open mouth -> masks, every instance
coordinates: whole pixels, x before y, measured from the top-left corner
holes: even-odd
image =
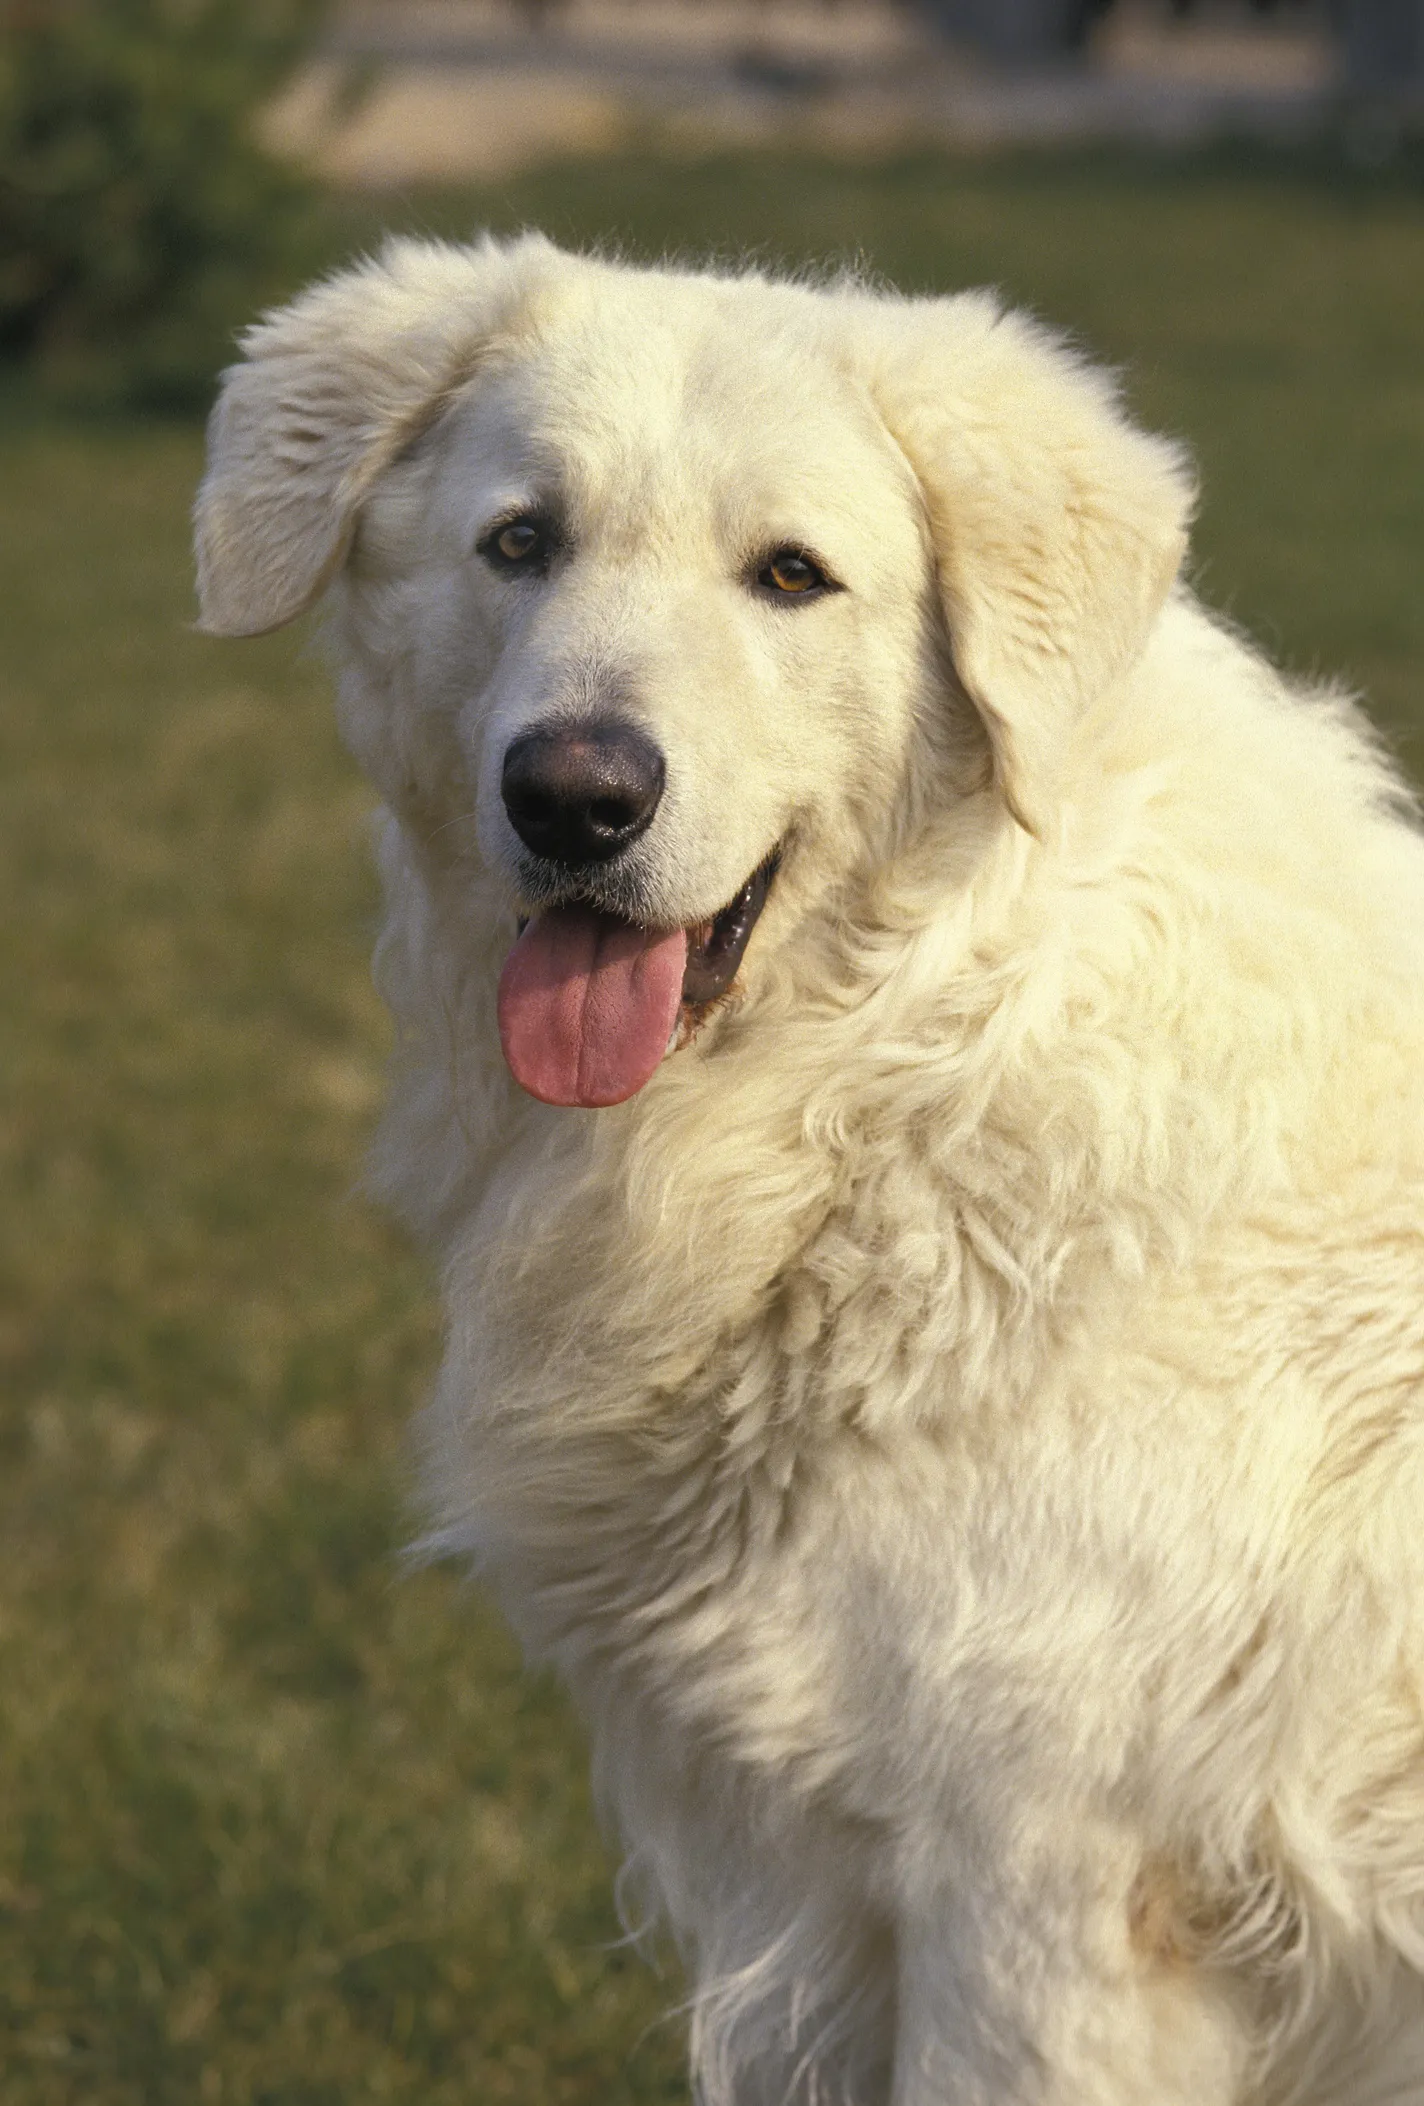
[[[687,960],[682,981],[681,1000],[683,1007],[705,1008],[723,996],[733,981],[752,932],[764,906],[779,862],[779,852],[773,852],[746,882],[735,896],[714,918],[687,931]]]
[[[689,928],[658,932],[587,905],[552,906],[525,923],[501,973],[498,1002],[500,1038],[509,1070],[526,1091],[548,1103],[593,1108],[622,1102],[643,1087],[667,1053],[689,1044],[715,1007],[730,995],[748,942],[767,898],[780,858],[774,851],[714,918]]]

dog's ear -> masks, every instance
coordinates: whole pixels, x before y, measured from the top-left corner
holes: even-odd
[[[1001,310],[990,295],[975,294],[901,305],[887,314],[874,386],[882,411],[922,487],[955,666],[990,735],[1001,793],[1018,824],[1042,839],[1051,828],[1077,730],[1093,703],[1132,667],[1181,565],[1195,484],[1182,449],[1136,430],[1121,412],[1113,382],[1029,320]]]
[[[208,467],[194,509],[201,628],[216,635],[254,635],[278,627],[308,607],[345,559],[361,503],[379,474],[431,420],[466,378],[540,270],[557,253],[537,236],[502,246],[489,239],[468,248],[414,241],[391,241],[379,256],[322,282],[253,327],[243,339],[244,362],[228,370],[208,428]]]

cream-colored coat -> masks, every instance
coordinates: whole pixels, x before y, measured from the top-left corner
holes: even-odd
[[[197,526],[205,623],[220,634],[274,627],[326,593],[346,736],[384,796],[387,915],[377,962],[402,1035],[378,1181],[440,1254],[450,1345],[427,1430],[433,1544],[473,1554],[529,1647],[559,1663],[588,1717],[601,1796],[648,1902],[671,1923],[689,1967],[693,2072],[705,2106],[1371,2106],[1424,2099],[1424,857],[1402,787],[1347,699],[1291,688],[1177,582],[1192,490],[1178,451],[1131,428],[1105,379],[986,295],[909,302],[852,283],[806,286],[576,259],[535,238],[463,249],[400,243],[257,326],[216,410]],[[629,1103],[590,1113],[525,1098],[500,1061],[494,991],[522,903],[518,845],[499,800],[501,757],[521,730],[615,702],[661,745],[669,784],[652,828],[608,876],[610,906],[658,928],[712,916],[776,847],[782,863],[734,994]],[[558,507],[565,539],[546,577],[510,583],[477,553],[490,522],[534,501]],[[813,548],[844,589],[792,608],[750,588],[748,563],[777,543]]]

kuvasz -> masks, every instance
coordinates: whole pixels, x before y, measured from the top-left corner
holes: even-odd
[[[345,734],[385,800],[380,978],[400,1026],[393,1099],[376,1152],[380,1186],[440,1254],[449,1346],[427,1432],[434,1543],[475,1557],[529,1648],[559,1665],[589,1721],[600,1798],[687,1963],[693,2079],[704,2106],[1324,2106],[1424,2100],[1424,850],[1401,782],[1348,698],[1288,684],[1180,582],[1193,480],[1179,448],[1134,429],[1107,378],[984,293],[940,299],[578,258],[534,238],[457,247],[400,241],[255,326],[217,406],[197,519],[204,624],[225,636],[270,630],[325,596]]]

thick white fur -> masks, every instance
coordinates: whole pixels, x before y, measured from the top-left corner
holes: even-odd
[[[694,2077],[704,2106],[1373,2106],[1424,2099],[1424,859],[1402,787],[1347,699],[1291,687],[1175,583],[1191,489],[1176,451],[1133,430],[1101,375],[985,295],[930,301],[576,259],[536,239],[458,249],[400,243],[259,325],[225,386],[197,520],[207,625],[239,634],[285,621],[326,585],[345,733],[387,802],[380,975],[402,1032],[393,1099],[376,1155],[380,1185],[440,1253],[450,1344],[428,1428],[435,1543],[475,1555],[529,1647],[559,1663],[589,1719],[601,1799],[688,1964]],[[613,705],[645,724],[667,753],[670,788],[617,899],[653,924],[693,923],[720,907],[778,841],[784,861],[731,1004],[629,1104],[590,1114],[524,1098],[500,1062],[493,999],[522,884],[497,785],[505,745],[533,722]],[[545,581],[508,583],[473,551],[488,521],[539,490],[564,506],[569,546]],[[772,606],[747,581],[758,550],[809,543],[847,589],[807,606]]]

